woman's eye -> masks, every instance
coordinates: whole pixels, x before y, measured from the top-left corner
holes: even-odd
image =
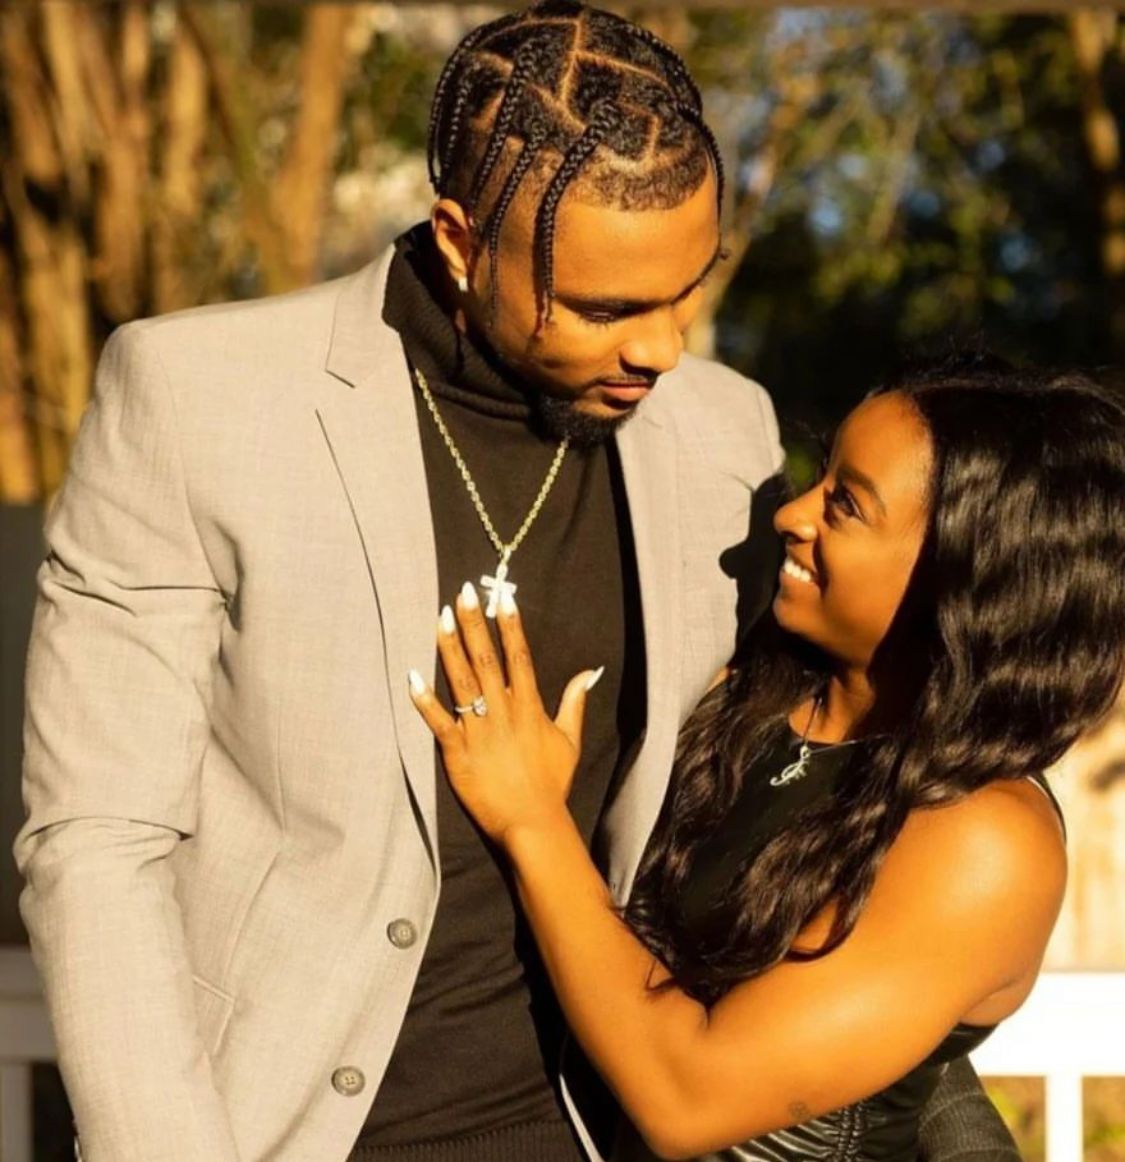
[[[860,511],[853,498],[846,488],[838,483],[835,488],[828,494],[827,499],[830,508],[849,517],[860,517]]]

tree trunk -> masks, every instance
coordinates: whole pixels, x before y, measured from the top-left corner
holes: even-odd
[[[224,12],[207,4],[185,4],[179,15],[192,32],[204,63],[218,121],[227,142],[241,201],[245,236],[254,245],[261,274],[262,290],[266,293],[280,293],[299,285],[286,255],[284,235],[275,214],[268,183],[262,172],[257,143],[257,112],[249,98],[239,73],[239,64],[225,47],[223,19],[239,13]]]
[[[282,225],[290,271],[298,284],[308,283],[315,275],[322,229],[324,201],[332,173],[339,117],[347,71],[347,34],[357,12],[355,6],[335,3],[316,3],[306,10],[300,62],[300,100],[287,155],[276,185],[275,219]]]
[[[17,327],[18,307],[10,264],[4,251],[0,249],[0,505],[24,505],[33,503],[39,496],[38,468],[25,401],[27,386],[20,349]]]
[[[686,347],[694,354],[707,358],[713,357],[715,348],[715,319],[727,291],[749,251],[754,235],[755,220],[774,185],[782,160],[794,134],[821,91],[816,78],[788,67],[788,57],[782,57],[778,71],[779,100],[771,115],[764,144],[755,157],[751,180],[740,190],[734,180],[727,196],[730,207],[723,231],[727,257],[712,273],[705,286],[703,303],[687,334]]]
[[[148,108],[149,35],[145,7],[132,0],[122,10],[118,45],[111,44],[112,29],[99,26],[96,13],[87,9],[81,26],[87,73],[87,92],[99,95],[96,104],[103,151],[101,179],[95,194],[95,247],[92,272],[99,298],[110,317],[122,320],[136,318],[148,306],[146,191],[148,187],[150,123]]]
[[[205,136],[208,104],[207,77],[203,58],[194,35],[183,21],[178,21],[170,51],[164,99],[158,204],[153,208],[152,269],[153,311],[163,313],[197,304],[197,288],[193,285],[185,259],[193,245],[202,213],[200,167]]]
[[[1087,8],[1072,12],[1068,21],[1080,79],[1084,137],[1091,166],[1096,178],[1103,232],[1099,251],[1110,298],[1110,341],[1116,360],[1125,362],[1125,182],[1120,135],[1116,119],[1107,102],[1103,80],[1103,69],[1117,38],[1119,17],[1110,10]]]
[[[84,247],[75,220],[75,198],[84,195],[83,183],[68,179],[79,167],[84,127],[75,96],[81,84],[71,35],[73,7],[62,3],[1,13],[0,37],[12,134],[11,147],[2,172],[2,190],[11,219],[14,252],[18,263],[26,369],[35,391],[31,416],[43,492],[51,493],[61,481],[70,444],[88,393],[92,364],[87,301],[87,273]],[[47,62],[38,50],[35,20],[40,19]]]

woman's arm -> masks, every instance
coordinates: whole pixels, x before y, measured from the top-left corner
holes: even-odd
[[[887,856],[854,933],[837,950],[815,961],[786,963],[737,987],[709,1012],[675,987],[657,992],[649,987],[664,971],[620,918],[564,806],[580,737],[584,675],[567,687],[556,728],[538,703],[530,657],[515,611],[500,616],[508,683],[483,619],[471,601],[458,603],[461,633],[441,633],[439,645],[454,695],[463,706],[483,691],[490,713],[455,720],[415,682],[415,699],[442,746],[450,779],[467,807],[510,857],[530,924],[571,1027],[653,1149],[668,1157],[689,1157],[807,1119],[872,1094],[905,1074],[931,1051],[957,1021],[997,1006],[993,1019],[1013,1009],[1030,986],[1059,905],[1066,872],[1058,830],[1039,792],[1016,785],[996,785],[951,807],[914,814]]]

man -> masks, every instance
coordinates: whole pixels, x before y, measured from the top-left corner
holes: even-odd
[[[576,1161],[583,1157],[557,1084],[562,1027],[496,858],[455,803],[407,694],[410,667],[433,677],[435,611],[470,579],[493,601],[515,583],[548,700],[577,669],[605,666],[571,806],[589,837],[601,821],[615,890],[623,899],[664,793],[678,726],[734,647],[738,594],[720,559],[746,541],[753,492],[782,466],[773,413],[761,389],[717,366],[681,356],[681,340],[719,251],[720,160],[683,62],[638,26],[568,3],[549,3],[478,28],[459,47],[437,83],[429,155],[438,198],[429,222],[359,274],[297,295],[134,323],[111,338],[65,488],[52,518],[29,672],[26,790],[30,816],[16,847],[28,883],[23,902],[87,1162],[229,1162],[363,1159]]]

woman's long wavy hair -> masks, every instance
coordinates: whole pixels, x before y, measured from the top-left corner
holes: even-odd
[[[730,679],[707,695],[682,731],[668,796],[624,916],[685,991],[710,1005],[732,986],[792,956],[797,933],[828,904],[835,904],[835,923],[818,956],[837,946],[853,929],[883,858],[911,810],[948,803],[988,783],[1044,771],[1112,707],[1125,673],[1125,409],[1083,375],[1017,370],[988,357],[975,357],[922,368],[885,388],[906,395],[927,427],[933,446],[928,528],[908,592],[873,668],[876,687],[920,673],[907,714],[854,752],[831,799],[806,809],[742,865],[730,886],[689,922],[680,904],[695,854],[736,799],[745,773],[784,735],[791,710],[825,686],[831,662],[805,642],[784,632],[767,612],[739,652]]]

